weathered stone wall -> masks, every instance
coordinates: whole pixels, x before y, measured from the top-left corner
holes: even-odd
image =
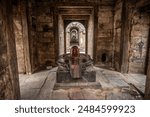
[[[117,0],[115,4],[114,13],[115,11],[114,20],[114,66],[118,72],[119,70],[120,72],[120,53],[121,55],[120,50],[120,45],[121,41],[120,43],[121,37],[121,21],[122,23],[121,18],[122,8],[122,4],[121,0]]]
[[[41,5],[43,6],[37,7],[38,11],[41,11],[40,13],[38,12],[37,17],[37,21],[38,27],[37,25],[38,40],[39,56],[39,63],[41,64],[50,65],[54,65],[55,61],[55,47],[56,49],[54,42],[54,37],[53,20],[53,9],[46,5]]]
[[[26,14],[28,26],[28,30],[29,46],[30,61],[31,63],[30,62],[31,66],[31,71],[32,73],[36,71],[39,67],[40,65],[39,66],[39,61],[38,58],[39,60],[38,50],[39,52],[38,48],[39,50],[38,44],[38,40],[36,30],[37,25],[36,18],[36,14],[37,12],[36,7],[35,0],[29,0],[27,3],[27,9],[26,7],[27,14]]]
[[[109,6],[104,5],[106,6],[99,6],[98,17],[98,34],[97,47],[97,51],[96,49],[97,53],[96,53],[97,55],[97,61],[100,66],[104,66],[111,67],[113,66],[113,45],[114,47],[113,40],[113,22],[114,18],[113,11],[113,4]]]
[[[58,22],[57,19],[54,18],[54,9],[57,9],[58,4],[59,5],[61,6],[66,5],[77,6],[88,4],[88,2],[91,3],[92,7],[94,5],[99,5],[98,14],[98,37],[96,50],[93,50],[97,52],[96,53],[95,55],[97,60],[97,63],[102,66],[109,66],[107,67],[113,66],[113,40],[113,7],[114,1],[112,0],[104,0],[100,1],[96,0],[94,1],[90,0],[86,1],[87,0],[82,1],[78,1],[82,3],[80,4],[75,1],[69,1],[69,0],[50,2],[52,1],[45,0],[41,2],[42,1],[36,1],[32,0],[32,7],[33,11],[36,9],[35,17],[33,14],[29,17],[32,17],[32,23],[36,23],[31,26],[34,26],[36,31],[35,30],[36,34],[35,35],[37,36],[35,40],[33,40],[37,42],[37,51],[38,53],[36,55],[38,59],[39,65],[50,65],[54,66],[56,61],[56,57],[58,56],[55,49],[58,49],[58,47],[56,47],[58,44],[55,37],[56,35],[55,33],[57,26],[54,25],[54,22]]]
[[[85,6],[89,4],[94,7],[95,5],[98,9],[97,14],[93,14],[94,21],[98,20],[98,24],[93,26],[97,26],[93,30],[97,29],[97,34],[94,34],[95,38],[95,43],[94,47],[96,45],[94,52],[94,59],[96,59],[96,64],[100,66],[110,67],[114,67],[118,71],[122,71],[122,66],[127,63],[130,67],[126,66],[124,71],[135,72],[143,72],[145,67],[146,53],[146,49],[147,47],[146,42],[148,31],[148,24],[147,20],[146,15],[143,15],[139,21],[141,20],[145,21],[142,27],[144,27],[141,32],[142,33],[137,33],[138,28],[138,24],[133,23],[137,20],[138,14],[139,13],[135,13],[135,17],[132,13],[126,13],[132,10],[125,10],[131,8],[126,5],[131,4],[129,3],[135,4],[135,1],[125,1],[124,8],[123,5],[124,1],[120,0],[94,0],[96,1],[88,0],[83,0],[79,2],[72,1],[68,0],[61,0],[63,1],[58,0],[54,1],[44,0],[43,1],[29,0],[27,12],[28,14],[29,33],[30,53],[32,71],[34,71],[40,66],[55,66],[57,57],[59,53],[57,53],[59,48],[58,49],[59,42],[57,37],[58,25],[58,20],[56,15],[59,15],[59,12],[57,10],[57,6],[76,6],[81,5]],[[138,45],[140,41],[140,34],[142,35],[144,45]],[[125,42],[129,42],[128,46],[129,52],[124,50],[126,44],[122,44]],[[126,15],[126,20],[122,19]],[[137,47],[142,46],[141,50]],[[129,28],[131,22],[131,30]],[[141,55],[139,51],[143,51]],[[127,20],[129,21],[127,23],[124,21]],[[127,59],[129,54],[129,60]],[[129,26],[125,26],[126,24],[129,25]],[[96,15],[96,19],[94,19]],[[122,11],[123,8],[125,9]],[[133,17],[130,16],[133,15]]]
[[[49,2],[36,2],[36,3],[32,1],[31,3],[32,5],[30,11],[35,12],[31,14],[30,15],[31,23],[31,27],[30,27],[32,32],[31,33],[33,42],[32,40],[33,45],[31,48],[33,49],[34,46],[34,50],[35,51],[31,54],[35,54],[34,55],[32,60],[34,60],[36,56],[38,62],[37,62],[39,66],[54,66],[55,64],[55,48],[54,37],[53,20],[53,11],[54,9],[49,6]]]
[[[141,12],[140,13],[140,9],[136,7],[136,2],[132,1],[125,1],[117,0],[116,3],[115,7],[114,26],[114,43],[115,47],[114,56],[115,60],[114,61],[114,65],[117,71],[121,71],[122,65],[126,63],[127,71],[123,71],[125,72],[138,73],[144,73],[146,69],[147,53],[147,47],[149,32],[149,17],[147,13]],[[124,46],[125,41],[126,43],[126,47],[121,47]],[[125,57],[126,57],[126,59],[122,58]]]
[[[141,13],[137,10],[134,10],[131,18],[132,23],[131,28],[131,32],[130,37],[131,37],[130,41],[129,62],[129,72],[136,73],[144,73],[145,71],[146,65],[147,49],[148,44],[149,28],[149,24],[150,22],[149,17],[147,13]]]
[[[17,56],[18,68],[18,72],[21,73],[26,73],[25,62],[24,48],[23,33],[22,19],[20,18],[22,18],[21,15],[21,8],[20,3],[17,3],[13,5],[13,17],[14,31],[15,35],[16,47]]]
[[[150,101],[150,46],[148,46],[148,59],[147,66],[148,64],[147,69],[147,75],[145,87],[145,99],[149,99]],[[150,41],[150,37],[149,38],[149,43]],[[150,36],[150,34],[148,35]],[[149,17],[150,19],[150,16]]]
[[[20,97],[19,82],[17,68],[17,62],[16,53],[15,40],[13,29],[12,10],[12,1],[10,0],[4,0],[0,1],[0,99],[19,99]]]

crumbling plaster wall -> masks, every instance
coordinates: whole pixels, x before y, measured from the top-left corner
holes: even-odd
[[[149,31],[149,18],[148,14],[144,12],[140,12],[139,8],[136,7],[136,3],[131,1],[125,1],[125,4],[123,4],[123,1],[119,0],[117,0],[116,3],[115,7],[114,24],[114,65],[117,71],[121,71],[122,59],[123,55],[126,50],[125,49],[129,50],[128,51],[128,59],[126,62],[128,68],[127,72],[136,73],[145,73],[146,69],[147,57],[147,50]],[[128,44],[129,45],[125,48],[126,47],[122,47],[124,42],[125,40]],[[129,27],[127,28],[123,27],[123,26],[125,22],[128,22],[126,27]],[[128,21],[124,21],[124,15]],[[125,12],[121,10],[125,10],[126,8],[128,12]],[[126,35],[121,35],[125,32]],[[122,36],[124,36],[124,41],[121,39],[123,39]],[[125,9],[122,7],[126,7]],[[122,5],[127,5],[125,6]]]

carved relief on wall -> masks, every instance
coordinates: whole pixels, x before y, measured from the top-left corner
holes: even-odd
[[[70,41],[70,45],[79,45],[79,31],[78,30],[73,28],[70,33],[71,40]]]
[[[142,51],[144,44],[145,43],[141,40],[138,44],[137,42],[139,49],[140,59],[142,56]]]
[[[131,56],[130,60],[132,61],[130,62],[141,63],[143,62],[145,58],[146,52],[145,42],[143,40],[139,39],[135,42],[134,41],[134,46],[132,46]]]

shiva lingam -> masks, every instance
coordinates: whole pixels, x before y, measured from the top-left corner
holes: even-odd
[[[96,72],[94,70],[93,65],[93,61],[89,55],[85,54],[79,52],[79,50],[78,46],[72,46],[72,49],[71,47],[70,53],[66,54],[60,55],[57,62],[58,66],[57,75],[57,83],[68,82],[69,82],[80,79],[85,80],[89,82],[95,82],[96,78]]]

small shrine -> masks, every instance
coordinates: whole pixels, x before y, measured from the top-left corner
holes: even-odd
[[[80,53],[78,46],[72,46],[71,50],[70,48],[70,53],[61,55],[62,56],[59,56],[57,63],[58,65],[57,76],[56,80],[57,78],[57,83],[67,82],[71,82],[79,80],[82,81],[95,82],[96,78],[96,72],[94,70],[93,66],[93,62],[90,56],[86,54]]]

